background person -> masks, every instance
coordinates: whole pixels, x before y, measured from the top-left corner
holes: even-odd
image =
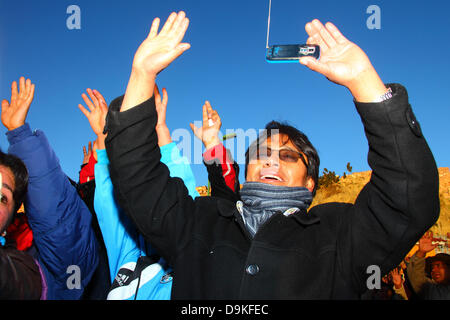
[[[98,264],[97,243],[91,225],[91,213],[79,196],[76,189],[71,183],[60,167],[58,158],[52,149],[44,133],[40,130],[32,131],[26,120],[27,115],[34,96],[35,85],[28,79],[21,77],[19,81],[20,90],[18,90],[16,81],[12,82],[11,103],[3,99],[2,104],[1,121],[8,130],[6,134],[9,144],[8,153],[14,155],[23,161],[28,171],[29,177],[26,195],[24,204],[29,224],[33,232],[33,240],[36,248],[35,257],[42,271],[45,287],[40,299],[80,299]]]
[[[440,253],[434,256],[426,258],[426,254],[434,250],[437,245],[433,244],[433,233],[428,230],[419,241],[419,249],[411,258],[407,268],[407,271],[409,279],[414,291],[423,299],[430,300],[450,300],[450,255],[444,253]]]

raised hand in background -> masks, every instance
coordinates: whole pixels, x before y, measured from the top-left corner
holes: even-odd
[[[202,127],[198,128],[193,123],[189,123],[191,128],[196,137],[200,139],[203,143],[206,149],[209,149],[221,143],[218,135],[222,124],[220,117],[217,111],[213,109],[209,101],[206,101],[203,106],[202,113]]]
[[[32,84],[30,79],[25,79],[24,77],[20,77],[19,82],[19,91],[16,80],[12,83],[11,92],[11,98],[10,102],[6,99],[2,101],[1,121],[6,128],[10,131],[15,129],[25,124],[25,122],[29,109],[34,97],[35,85],[36,84]]]

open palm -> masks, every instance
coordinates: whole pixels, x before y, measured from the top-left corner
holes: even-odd
[[[324,75],[331,81],[341,85],[348,86],[366,70],[372,67],[369,59],[362,49],[355,44],[344,37],[341,33],[332,23],[327,23],[325,27],[319,20],[316,19],[311,22],[306,24],[305,29],[309,36],[307,43],[320,45],[321,55],[319,60],[309,57],[300,58],[300,62],[306,65],[311,69]]]
[[[12,84],[11,95],[11,103],[4,99],[2,102],[1,120],[5,127],[9,130],[13,130],[23,125],[25,122],[30,106],[33,100],[34,96],[35,85],[31,83],[30,79],[25,80],[22,76],[19,81],[19,91],[15,80]]]
[[[185,13],[181,11],[180,13],[172,13],[167,20],[160,32],[158,34],[158,30],[160,22],[159,18],[154,19],[148,36],[142,43],[136,52],[133,63],[133,68],[155,76],[185,51],[190,48],[190,45],[186,43],[180,43],[184,36],[190,21],[185,17]]]
[[[94,132],[97,136],[102,135],[106,121],[106,117],[108,110],[107,104],[103,96],[98,91],[94,90],[94,91],[88,88],[87,91],[91,100],[89,99],[87,95],[83,93],[82,97],[89,109],[88,111],[83,105],[79,104],[79,108],[87,118]]]
[[[220,143],[218,135],[219,134],[222,123],[217,111],[213,109],[209,101],[206,101],[202,109],[202,127],[196,127],[194,124],[190,123],[190,126],[196,137],[203,141],[204,146],[208,149]]]
[[[419,240],[419,251],[421,251],[425,253],[429,252],[435,249],[437,245],[432,243],[433,241],[433,234],[430,230],[429,232],[425,233],[423,237]]]

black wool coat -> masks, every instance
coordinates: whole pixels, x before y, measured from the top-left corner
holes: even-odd
[[[168,168],[161,163],[155,128],[157,117],[153,98],[125,112],[119,112],[123,97],[118,98],[112,102],[107,118],[107,151],[110,162],[111,177],[119,204],[141,232],[174,268],[175,274],[172,295],[173,299],[356,299],[368,289],[369,277],[377,273],[385,274],[398,265],[420,237],[435,223],[439,216],[438,175],[434,159],[409,104],[406,89],[400,85],[392,84],[393,98],[380,103],[355,103],[363,124],[369,147],[368,162],[373,171],[370,181],[362,190],[354,204],[333,203],[316,206],[307,213],[299,213],[286,217],[280,213],[274,215],[262,225],[253,239],[249,236],[234,202],[214,197],[191,198],[181,179],[170,177]]]

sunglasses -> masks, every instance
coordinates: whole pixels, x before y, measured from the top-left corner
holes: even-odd
[[[289,149],[277,149],[279,150],[269,148],[259,147],[250,155],[250,160],[265,160],[271,157],[272,153],[277,154],[279,159],[284,162],[291,163],[296,163],[300,158],[307,168],[307,164],[302,153]]]

